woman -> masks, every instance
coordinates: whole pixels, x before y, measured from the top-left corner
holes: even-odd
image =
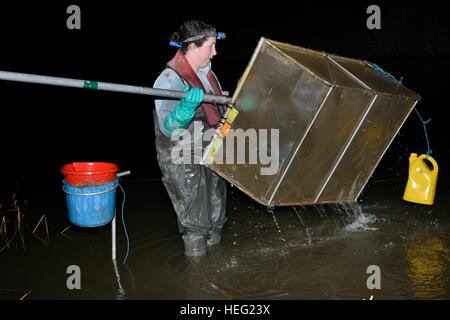
[[[216,30],[211,26],[203,22],[190,20],[183,23],[171,37],[171,44],[180,48],[154,83],[155,88],[187,91],[187,96],[179,101],[167,100],[155,100],[155,129],[157,156],[162,175],[162,180],[170,197],[177,215],[179,229],[185,246],[185,256],[201,256],[206,254],[207,246],[211,246],[219,243],[221,239],[221,230],[226,220],[225,216],[226,200],[226,186],[225,181],[204,166],[200,165],[198,159],[199,151],[195,152],[194,147],[201,148],[205,147],[202,137],[194,134],[194,127],[201,127],[203,132],[209,128],[217,126],[223,111],[221,106],[202,102],[204,93],[222,94],[220,84],[211,69],[211,60],[216,54],[215,44],[218,37]],[[172,135],[180,134],[178,129],[186,129],[197,141],[189,140],[190,150],[189,158],[195,161],[184,161],[175,163],[172,157],[172,149],[182,143],[186,144],[186,140],[171,139]]]

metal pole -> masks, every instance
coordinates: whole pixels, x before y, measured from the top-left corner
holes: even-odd
[[[113,261],[116,260],[116,215],[114,215],[114,217],[112,221],[112,259]]]
[[[58,77],[21,73],[5,71],[0,71],[0,80],[12,81],[60,86],[90,89],[108,91],[120,92],[138,94],[178,99],[184,98],[187,94],[186,92],[182,91],[171,90],[129,85],[84,80]],[[232,98],[226,96],[207,94],[205,94],[203,101],[206,102],[220,104],[226,104],[231,102]]]

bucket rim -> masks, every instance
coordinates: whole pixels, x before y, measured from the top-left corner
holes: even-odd
[[[63,165],[60,169],[60,172],[64,174],[65,175],[88,175],[107,174],[114,173],[119,171],[119,167],[117,164],[108,162],[74,162]],[[85,171],[74,171],[74,163],[82,165],[93,166],[97,165],[102,166],[108,166],[111,168],[108,168],[100,170],[90,170],[89,172],[89,169]]]

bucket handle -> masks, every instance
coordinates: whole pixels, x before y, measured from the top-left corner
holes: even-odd
[[[131,174],[131,171],[127,170],[129,171],[126,171],[120,172],[115,175],[118,177],[120,177]]]
[[[429,171],[433,171],[438,170],[438,165],[435,159],[429,155],[425,155],[423,154],[419,156],[419,160],[420,158],[423,162],[423,159],[426,159],[432,163],[433,167],[433,169]]]
[[[98,192],[86,194],[80,194],[67,191],[64,186],[62,188],[64,192],[71,195],[82,196],[92,196],[101,194],[109,192],[117,188],[118,184],[117,182],[114,186],[106,190]]]

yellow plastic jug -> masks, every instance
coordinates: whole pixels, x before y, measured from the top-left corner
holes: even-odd
[[[411,153],[409,160],[409,175],[403,198],[404,200],[421,204],[433,205],[436,189],[438,173],[438,164],[431,156],[423,154],[419,156],[415,153]],[[426,158],[433,164],[433,168],[431,170],[424,160]]]

